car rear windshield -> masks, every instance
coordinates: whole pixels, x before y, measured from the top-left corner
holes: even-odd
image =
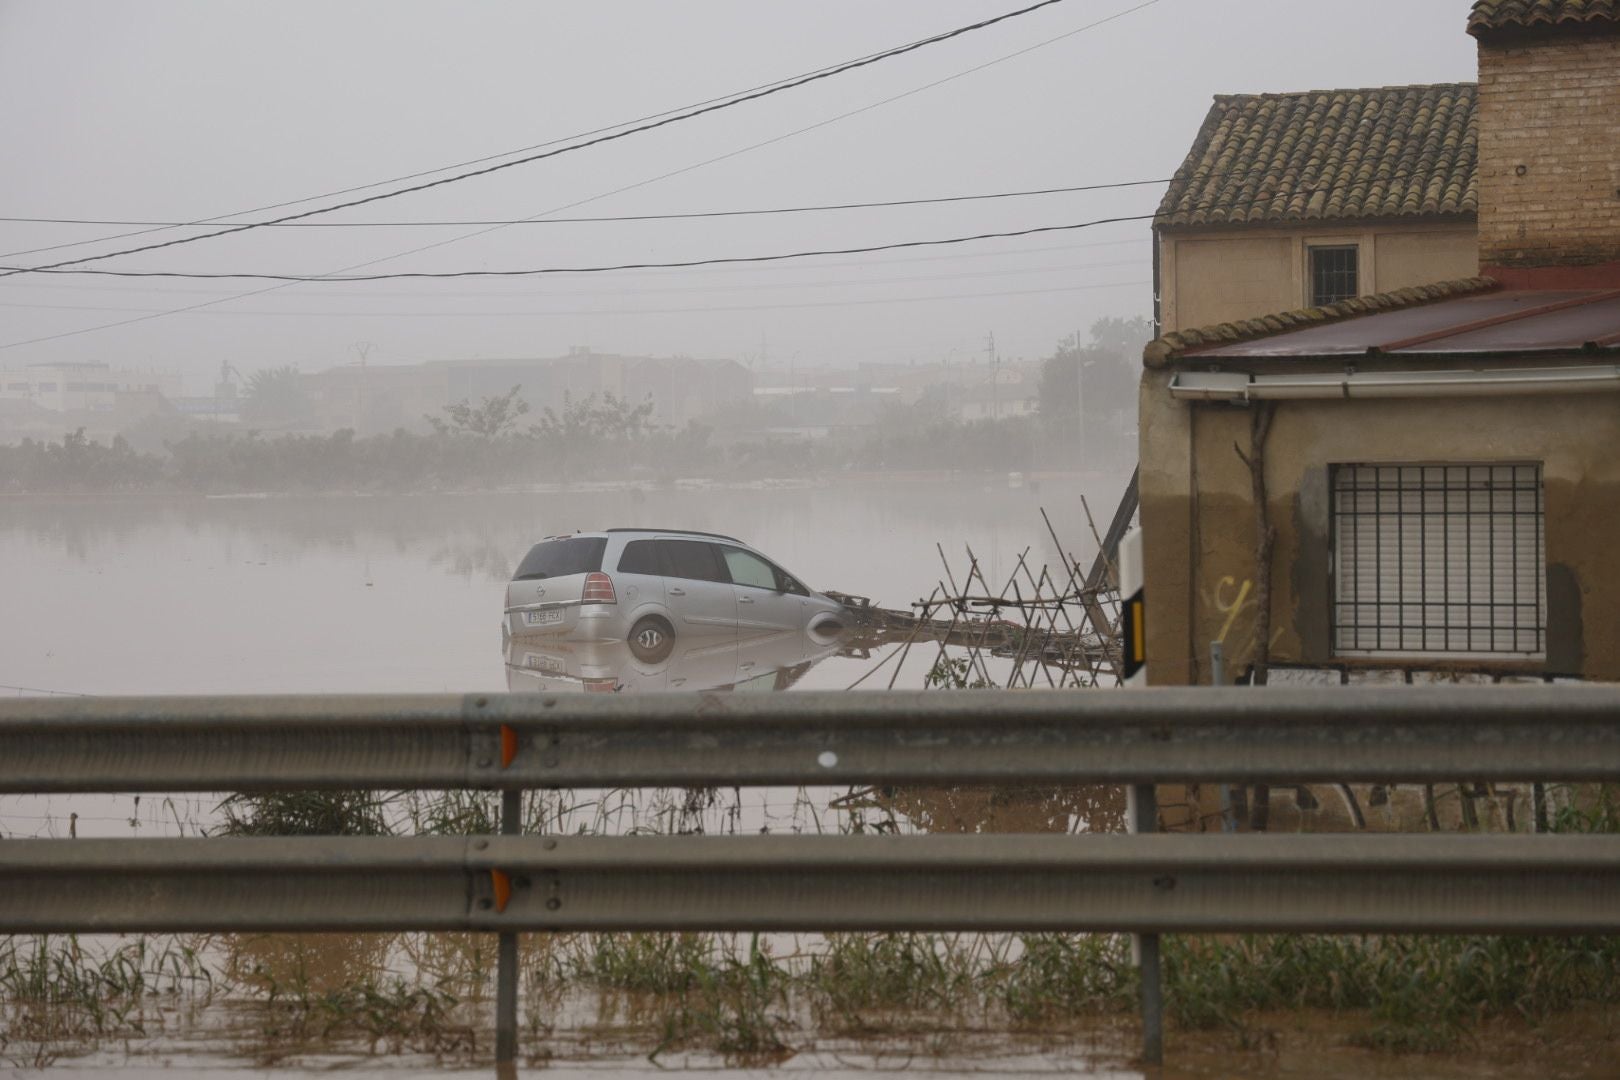
[[[595,572],[600,570],[607,539],[603,537],[575,537],[541,542],[534,546],[523,559],[512,580],[544,579]]]

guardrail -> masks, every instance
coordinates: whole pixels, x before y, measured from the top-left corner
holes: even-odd
[[[500,933],[496,1058],[510,1062],[516,1051],[516,932],[527,930],[1013,930],[1609,933],[1620,929],[1620,836],[1130,835],[1126,836],[516,837],[522,789],[568,787],[847,784],[1066,783],[1249,782],[1620,779],[1620,688],[1531,686],[1478,688],[1211,689],[1080,692],[611,696],[501,696],[20,699],[0,702],[0,792],[469,788],[503,791],[502,836],[455,837],[6,841],[0,845],[0,932],[191,930],[474,930]],[[1145,1058],[1157,1058],[1157,972],[1144,969]],[[1150,830],[1153,810],[1139,805],[1133,818]]]

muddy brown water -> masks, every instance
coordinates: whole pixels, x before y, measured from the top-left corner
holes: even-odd
[[[358,498],[11,498],[0,500],[0,564],[6,568],[0,619],[0,695],[522,691],[558,672],[555,652],[504,649],[499,624],[503,584],[528,545],[542,534],[626,525],[712,530],[745,538],[815,587],[866,595],[895,608],[927,595],[943,575],[936,542],[959,569],[971,545],[990,580],[1004,579],[1026,548],[1037,565],[1058,559],[1038,512],[1046,508],[1067,548],[1086,560],[1095,550],[1079,502],[1085,493],[1100,520],[1111,514],[1119,483],[1069,475],[1012,483],[1005,477],[647,489],[626,486],[488,494]],[[1256,1018],[1247,1033],[1172,1033],[1169,1070],[1134,1068],[1135,1026],[1127,1017],[1040,1033],[941,1031],[922,1039],[816,1039],[769,1071],[852,1077],[897,1070],[925,1076],[1066,1074],[1099,1077],[1336,1077],[1615,1076],[1613,1018],[1576,1018],[1534,1034],[1501,1024],[1452,1055],[1391,1056],[1354,1049],[1336,1017]],[[15,1038],[0,1050],[0,1069],[50,1063],[56,1074],[309,1076],[334,1069],[423,1077],[467,1070],[486,1053],[440,1059],[365,1047],[308,1045],[270,1055],[254,1050],[255,1008],[217,999],[200,1009],[155,1000],[146,1037],[70,1041],[35,1059]],[[1046,794],[1010,801],[975,792],[899,793],[882,802],[831,807],[842,792],[765,791],[745,806],[637,806],[624,814],[697,814],[709,830],[846,828],[851,814],[895,817],[912,828],[1018,831],[1111,827],[1118,812],[1106,794]],[[0,796],[0,834],[7,836],[186,835],[218,822],[214,796]],[[664,1055],[655,1064],[592,1019],[555,1038],[555,1057],[520,1074],[572,1077],[650,1076],[673,1068],[694,1076],[764,1074],[711,1054]],[[866,674],[883,655],[860,659],[825,654],[785,665],[792,678],[735,678],[737,689],[840,689]],[[925,654],[902,669],[896,686],[918,687],[932,658]],[[610,829],[600,807],[567,810]]]

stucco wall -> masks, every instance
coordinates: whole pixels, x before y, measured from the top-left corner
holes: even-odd
[[[1447,223],[1406,222],[1375,224],[1317,222],[1306,228],[1249,228],[1192,232],[1160,231],[1161,332],[1211,325],[1300,308],[1309,304],[1306,251],[1308,245],[1355,244],[1361,248],[1359,283],[1361,295],[1471,276],[1477,272],[1478,234],[1472,221],[1460,220]]]
[[[1620,680],[1620,575],[1614,559],[1615,537],[1620,534],[1620,395],[1278,402],[1266,450],[1269,515],[1277,534],[1272,581],[1273,662],[1316,664],[1333,661],[1329,631],[1328,467],[1332,464],[1535,461],[1543,463],[1548,604],[1547,659],[1526,664],[1533,670]],[[1150,682],[1166,685],[1208,682],[1208,643],[1222,640],[1230,673],[1241,673],[1255,653],[1255,533],[1249,473],[1232,447],[1248,448],[1250,410],[1223,404],[1191,405],[1170,400],[1166,388],[1171,371],[1147,371],[1142,388],[1142,520],[1145,542]],[[1389,668],[1399,658],[1359,661]],[[1480,666],[1511,667],[1500,660]]]

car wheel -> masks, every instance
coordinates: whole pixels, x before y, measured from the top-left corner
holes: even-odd
[[[674,643],[673,629],[663,620],[652,615],[639,620],[631,630],[628,639],[630,651],[639,660],[646,662],[659,662],[670,656]]]

